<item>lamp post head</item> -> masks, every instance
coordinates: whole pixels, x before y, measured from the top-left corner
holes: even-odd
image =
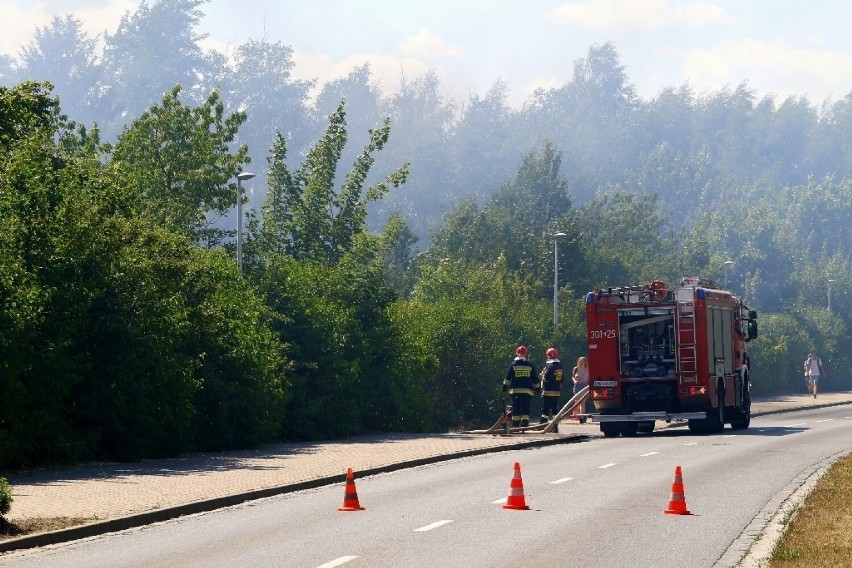
[[[236,176],[239,181],[244,181],[252,178],[255,177],[255,173],[245,172],[241,172]]]
[[[555,238],[567,236],[567,234],[563,232],[559,232],[553,235],[554,239]]]
[[[727,260],[729,261],[725,261],[724,264],[726,267],[728,266],[732,266],[736,263],[733,261]]]

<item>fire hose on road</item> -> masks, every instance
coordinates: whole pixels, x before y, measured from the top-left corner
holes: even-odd
[[[550,433],[563,418],[566,415],[573,412],[577,408],[583,408],[583,405],[588,398],[588,386],[582,389],[577,393],[565,404],[551,421],[544,423],[522,427],[507,427],[508,421],[512,420],[510,414],[507,410],[490,428],[482,430],[475,430],[464,432],[471,434],[508,434],[528,432],[535,432]]]

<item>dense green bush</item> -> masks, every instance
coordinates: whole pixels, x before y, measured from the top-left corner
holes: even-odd
[[[0,516],[7,514],[10,510],[13,499],[11,492],[11,488],[6,478],[0,476]]]

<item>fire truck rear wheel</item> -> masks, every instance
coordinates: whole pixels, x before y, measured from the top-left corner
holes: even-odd
[[[631,437],[636,436],[639,430],[639,422],[625,422],[622,427],[622,436],[627,437]]]
[[[604,437],[617,437],[621,432],[621,428],[616,424],[612,424],[602,423],[600,427]]]

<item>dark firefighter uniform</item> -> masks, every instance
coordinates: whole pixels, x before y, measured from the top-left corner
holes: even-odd
[[[512,396],[512,427],[528,426],[531,402],[533,397],[540,389],[540,381],[537,375],[535,367],[524,355],[518,354],[507,370],[503,383],[503,392]]]
[[[558,406],[563,382],[564,372],[563,366],[558,358],[549,358],[546,362],[545,367],[542,371],[542,398],[541,423],[550,422],[558,412]],[[558,431],[555,427],[554,431]]]

